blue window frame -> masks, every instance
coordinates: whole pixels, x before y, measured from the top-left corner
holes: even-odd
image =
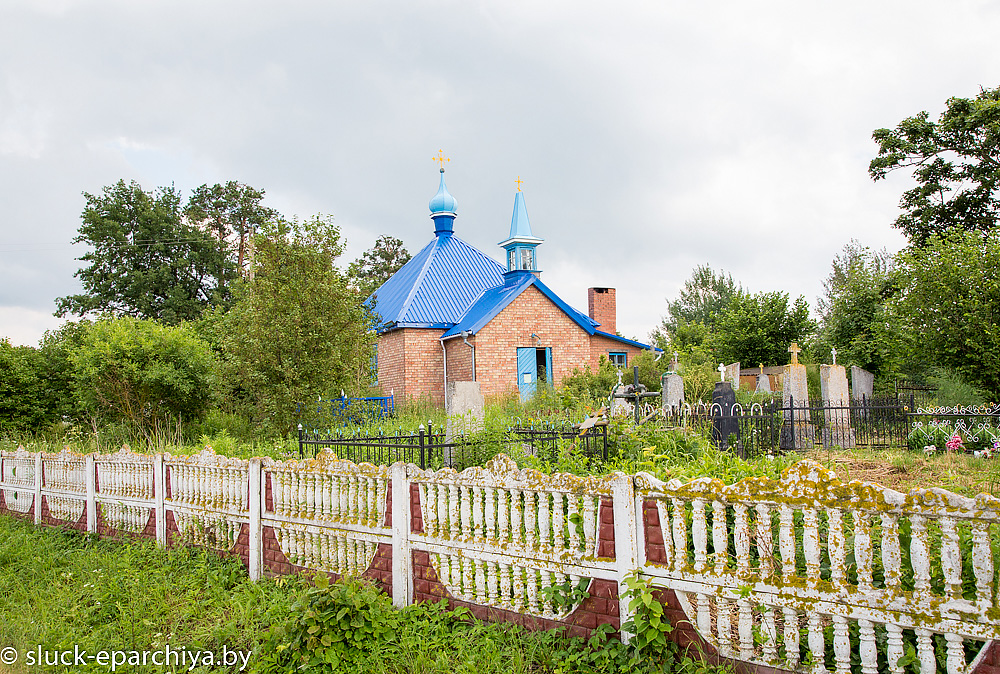
[[[608,357],[610,362],[616,366],[616,367],[623,368],[627,366],[627,352],[609,352]]]

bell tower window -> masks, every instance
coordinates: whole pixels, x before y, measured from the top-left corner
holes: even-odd
[[[520,269],[525,270],[535,270],[534,257],[534,252],[532,248],[522,248],[520,251]]]

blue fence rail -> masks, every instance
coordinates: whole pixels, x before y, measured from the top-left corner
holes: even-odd
[[[363,424],[392,417],[395,413],[394,395],[387,396],[359,397],[345,397],[326,399],[321,398],[314,403],[297,403],[296,414],[299,422],[309,426],[332,426],[356,424]]]

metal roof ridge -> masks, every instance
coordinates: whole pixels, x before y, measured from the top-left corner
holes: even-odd
[[[469,321],[468,329],[475,335],[484,327],[536,280],[535,275],[528,274],[526,279],[519,281],[514,286],[499,285],[484,289],[461,317],[458,322],[444,334],[441,338],[449,338],[456,335],[455,330],[465,325],[466,321]],[[470,317],[470,313],[477,308],[479,302],[484,299],[487,294],[497,292],[497,298],[487,311],[483,311],[479,317]]]
[[[442,239],[447,237],[438,237],[432,242],[434,246],[427,258],[426,262],[414,282],[406,299],[402,305],[398,315],[400,318],[405,317],[414,298],[417,292],[421,287],[424,279],[433,261],[436,254],[440,248]]]
[[[639,346],[647,350],[650,350],[662,352],[663,350],[658,347],[640,342],[614,334],[599,330],[595,330],[595,334],[599,335],[606,338],[632,345]]]

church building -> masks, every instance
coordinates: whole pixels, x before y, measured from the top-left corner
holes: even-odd
[[[435,237],[368,299],[378,318],[377,369],[379,385],[387,395],[391,390],[398,399],[430,398],[435,404],[444,405],[448,381],[478,381],[485,397],[516,390],[525,398],[532,396],[540,380],[556,386],[576,368],[597,370],[601,355],[624,368],[638,352],[652,347],[616,335],[616,305],[614,288],[589,288],[589,316],[568,305],[540,280],[537,250],[543,239],[533,236],[522,191],[516,191],[509,236],[498,244],[505,252],[506,267],[454,235],[457,200],[447,191],[442,167],[439,188],[429,204]]]

